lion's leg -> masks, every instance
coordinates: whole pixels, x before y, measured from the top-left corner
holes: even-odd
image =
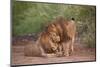
[[[65,48],[65,45],[66,44],[62,43],[62,52],[64,57],[65,55],[65,50],[66,52]]]
[[[68,50],[69,51],[68,47],[69,47],[68,43],[63,43],[63,55],[65,56],[69,56]]]
[[[63,48],[61,44],[58,44],[58,47],[56,53],[57,56],[63,56],[63,49],[62,51]]]
[[[70,40],[67,44],[66,52],[66,56],[70,56]]]
[[[71,52],[71,40],[63,44],[63,55],[66,56],[70,56]]]
[[[52,50],[53,50],[56,56],[60,56],[60,47],[58,43],[54,43],[52,46]]]
[[[62,52],[62,45],[60,44],[58,48],[59,48],[59,52]]]
[[[73,36],[71,44],[71,51],[74,52],[74,42],[75,38]]]
[[[41,47],[43,46],[39,46],[39,48],[41,52],[41,56],[46,57],[48,57],[43,48]]]

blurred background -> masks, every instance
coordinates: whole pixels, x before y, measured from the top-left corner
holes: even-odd
[[[43,3],[29,2],[25,2],[17,1],[13,0],[12,7],[12,35],[13,37],[17,36],[21,36],[29,34],[34,34],[34,33],[36,34],[40,32],[44,29],[46,25],[56,18],[56,17],[61,16],[65,17],[66,19],[75,18],[76,23],[77,27],[76,40],[80,41],[82,43],[86,44],[87,47],[96,47],[96,6],[84,5],[79,5],[63,4]]]

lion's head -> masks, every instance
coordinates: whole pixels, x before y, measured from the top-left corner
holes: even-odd
[[[49,24],[46,28],[46,32],[50,35],[49,36],[52,41],[58,43],[56,42],[60,42],[60,36],[57,28],[54,23]]]

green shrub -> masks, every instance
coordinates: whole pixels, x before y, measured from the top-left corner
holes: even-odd
[[[96,21],[96,8],[95,6],[91,6],[85,5],[87,6],[83,5],[85,6],[79,5],[73,5],[57,4],[41,3],[25,2],[17,1],[13,1],[12,8],[13,12],[12,10],[12,32],[13,36],[26,35],[24,34],[37,33],[43,31],[44,27],[45,29],[46,24],[50,23],[50,22],[56,18],[56,17],[61,16],[66,17],[64,18],[69,19],[73,17],[74,17],[76,21],[77,30],[78,34],[78,37],[80,37],[82,42],[86,44],[89,47],[95,47],[95,35],[96,31],[95,27]],[[80,22],[77,22],[78,21]]]

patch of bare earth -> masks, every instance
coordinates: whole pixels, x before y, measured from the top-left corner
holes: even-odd
[[[70,62],[86,61],[95,61],[96,60],[96,56],[94,55],[96,55],[95,50],[95,48],[87,48],[83,46],[79,43],[75,43],[74,47],[75,45],[74,49],[75,47],[75,50],[71,56],[65,57],[51,57],[53,56],[49,57],[45,58],[46,57],[29,57],[24,55],[24,48],[27,43],[28,46],[28,42],[33,40],[21,40],[17,41],[17,40],[13,42],[11,49],[12,51],[11,50],[12,54],[11,52],[12,65],[20,65],[35,64],[40,64],[55,63]]]

